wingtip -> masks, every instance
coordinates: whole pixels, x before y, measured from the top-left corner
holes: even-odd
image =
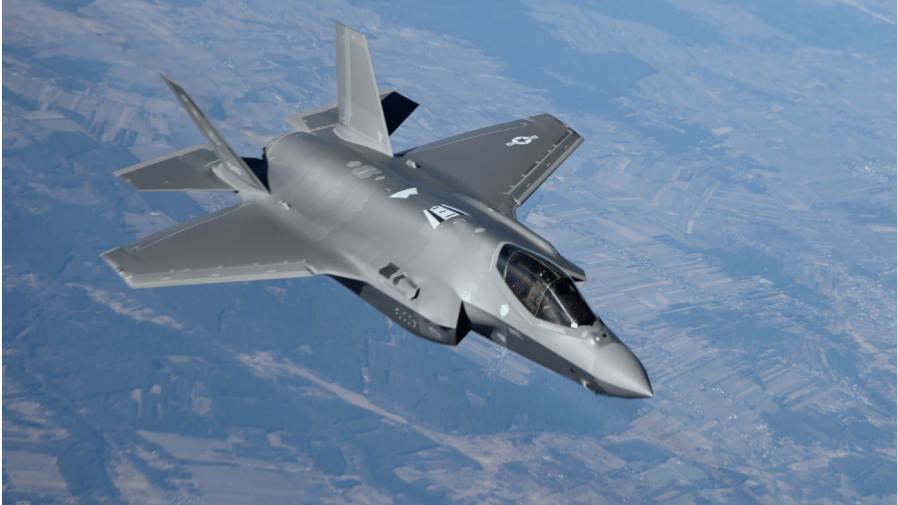
[[[133,276],[130,272],[126,272],[122,266],[116,260],[113,256],[120,254],[125,252],[123,247],[118,247],[101,254],[100,256],[115,273],[117,273],[121,279],[125,281],[131,288],[135,288],[135,286],[132,282]]]
[[[161,71],[159,74],[171,91],[177,95],[179,90],[184,88],[180,88],[182,87],[163,73]]]

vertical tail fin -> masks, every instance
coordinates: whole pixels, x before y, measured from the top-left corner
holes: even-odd
[[[392,157],[393,153],[377,87],[366,39],[364,35],[336,22],[336,36],[338,79],[338,113],[339,125],[334,129],[334,133],[343,140],[369,148]]]
[[[213,168],[213,173],[238,191],[252,191],[269,192],[246,164],[234,151],[182,87],[162,74],[163,78],[171,90],[209,142],[224,167]]]

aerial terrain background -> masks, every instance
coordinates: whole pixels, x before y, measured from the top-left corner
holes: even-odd
[[[637,2],[560,0],[413,2],[408,1],[8,0],[3,4],[3,503],[227,503],[231,504],[630,503],[894,504],[896,496],[896,3],[887,1],[647,0]],[[378,81],[422,104],[392,138],[397,151],[469,130],[548,111],[573,127],[587,140],[518,212],[519,218],[587,271],[584,293],[593,308],[643,361],[655,389],[655,399],[630,401],[597,396],[472,334],[454,349],[412,337],[329,278],[131,290],[97,255],[155,231],[236,202],[232,194],[138,193],[111,175],[113,171],[205,141],[157,74],[162,71],[185,87],[242,156],[259,156],[266,140],[289,129],[283,117],[336,101],[335,20],[367,34]]]

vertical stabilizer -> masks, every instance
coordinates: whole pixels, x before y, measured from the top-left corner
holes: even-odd
[[[337,63],[338,73],[338,114],[339,124],[333,131],[343,140],[369,148],[392,157],[393,153],[377,87],[366,39],[364,35],[337,22],[336,29]]]
[[[213,169],[213,173],[236,190],[241,191],[252,191],[269,192],[246,164],[234,151],[182,87],[165,76],[161,75],[171,90],[209,142],[211,146],[221,163]]]

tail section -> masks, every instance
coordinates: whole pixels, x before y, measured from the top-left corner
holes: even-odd
[[[405,121],[418,106],[419,104],[402,95],[388,88],[380,91],[380,101],[385,118],[388,131],[390,135]]]
[[[393,153],[377,87],[366,39],[364,35],[337,22],[336,27],[338,81],[338,123],[333,132],[343,140],[371,149],[392,157]]]
[[[409,117],[419,104],[395,91],[388,88],[379,90],[379,98],[389,136]],[[332,128],[339,124],[338,113],[338,104],[334,103],[323,107],[297,114],[284,118],[289,123],[298,131],[316,134],[320,130]]]
[[[162,74],[164,80],[209,142],[220,163],[212,167],[213,173],[237,191],[244,191],[268,193],[267,189],[247,165],[234,151],[182,87]]]
[[[419,104],[388,88],[378,91],[365,35],[340,24],[336,23],[338,82],[338,103],[286,118],[297,130],[313,133],[331,130],[340,139],[392,157],[393,153],[389,137]],[[258,160],[239,157],[219,132],[181,86],[162,74],[163,79],[209,142],[209,146],[199,145],[121,170],[114,173],[140,191],[231,190],[253,193],[269,193],[267,186],[267,164],[265,159]]]
[[[139,191],[230,191],[234,189],[217,177],[212,171],[212,167],[218,164],[219,160],[214,151],[206,145],[198,145],[148,161],[115,172],[113,173]]]

